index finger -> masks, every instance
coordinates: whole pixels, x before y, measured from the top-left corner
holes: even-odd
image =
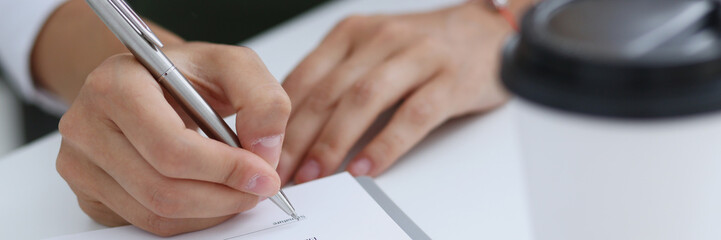
[[[283,83],[283,87],[287,92],[292,101],[292,107],[295,108],[301,104],[315,84],[341,63],[343,59],[348,56],[352,46],[353,37],[364,24],[366,17],[360,16],[351,16],[346,18],[336,25],[317,47],[304,58],[287,77]]]
[[[259,57],[253,50],[244,47],[208,44],[198,44],[198,48],[201,53],[191,58],[192,62],[179,62],[179,67],[191,67],[196,66],[194,74],[187,74],[197,82],[206,83],[221,90],[223,97],[237,114],[236,119],[237,134],[242,146],[264,159],[269,165],[274,167],[277,165],[288,119],[290,115],[291,105],[290,100],[278,81],[272,76]]]
[[[278,191],[280,182],[274,169],[254,154],[242,149],[232,147],[211,139],[206,138],[185,126],[181,119],[165,99],[162,91],[151,75],[130,55],[124,55],[119,57],[115,57],[91,74],[87,82],[97,93],[105,95],[104,99],[109,102],[104,110],[111,120],[128,139],[146,161],[159,172],[167,177],[197,180],[220,183],[239,190],[265,196],[271,196]]]

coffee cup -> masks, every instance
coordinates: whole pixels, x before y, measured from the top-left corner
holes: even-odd
[[[509,40],[504,48],[501,75],[504,85],[517,97],[511,102],[516,108],[522,160],[534,238],[538,240],[669,240],[674,239],[719,240],[721,236],[721,11],[718,1],[663,1],[651,0],[623,1],[619,0],[597,1],[591,0],[561,1],[547,0],[541,2],[527,12],[522,21],[520,33]]]

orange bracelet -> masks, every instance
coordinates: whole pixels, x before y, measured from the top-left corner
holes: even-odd
[[[518,31],[519,29],[516,19],[513,13],[508,9],[509,1],[510,0],[483,0],[486,4],[492,8],[502,16],[509,24],[514,30]],[[471,0],[469,2],[475,3],[480,1],[478,0]]]

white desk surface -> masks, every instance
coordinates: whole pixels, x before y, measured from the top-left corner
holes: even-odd
[[[531,239],[530,227],[515,131],[515,108],[513,103],[488,114],[453,120],[435,131],[387,172],[376,179],[377,183],[403,211],[434,239]],[[57,132],[0,158],[0,239],[37,239],[99,229],[104,227],[94,222],[81,211],[72,192],[55,170],[55,161],[61,138]],[[444,0],[361,0],[333,2],[320,7],[245,43],[257,51],[277,78],[282,80],[292,69],[320,40],[331,27],[345,16],[354,13],[392,13],[432,9],[459,2]]]

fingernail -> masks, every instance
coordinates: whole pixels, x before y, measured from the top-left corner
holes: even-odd
[[[275,168],[277,167],[281,153],[283,134],[261,138],[252,143],[251,147],[251,151],[253,152],[265,160]]]
[[[357,176],[366,176],[369,174],[372,167],[372,162],[367,158],[362,158],[352,163],[349,169],[352,175]]]
[[[257,195],[262,196],[272,196],[276,194],[277,190],[274,183],[269,177],[257,174],[251,177],[245,188],[247,192]]]
[[[317,161],[313,160],[309,160],[301,167],[297,173],[296,179],[301,182],[306,182],[315,179],[319,177],[321,171],[320,166]]]

